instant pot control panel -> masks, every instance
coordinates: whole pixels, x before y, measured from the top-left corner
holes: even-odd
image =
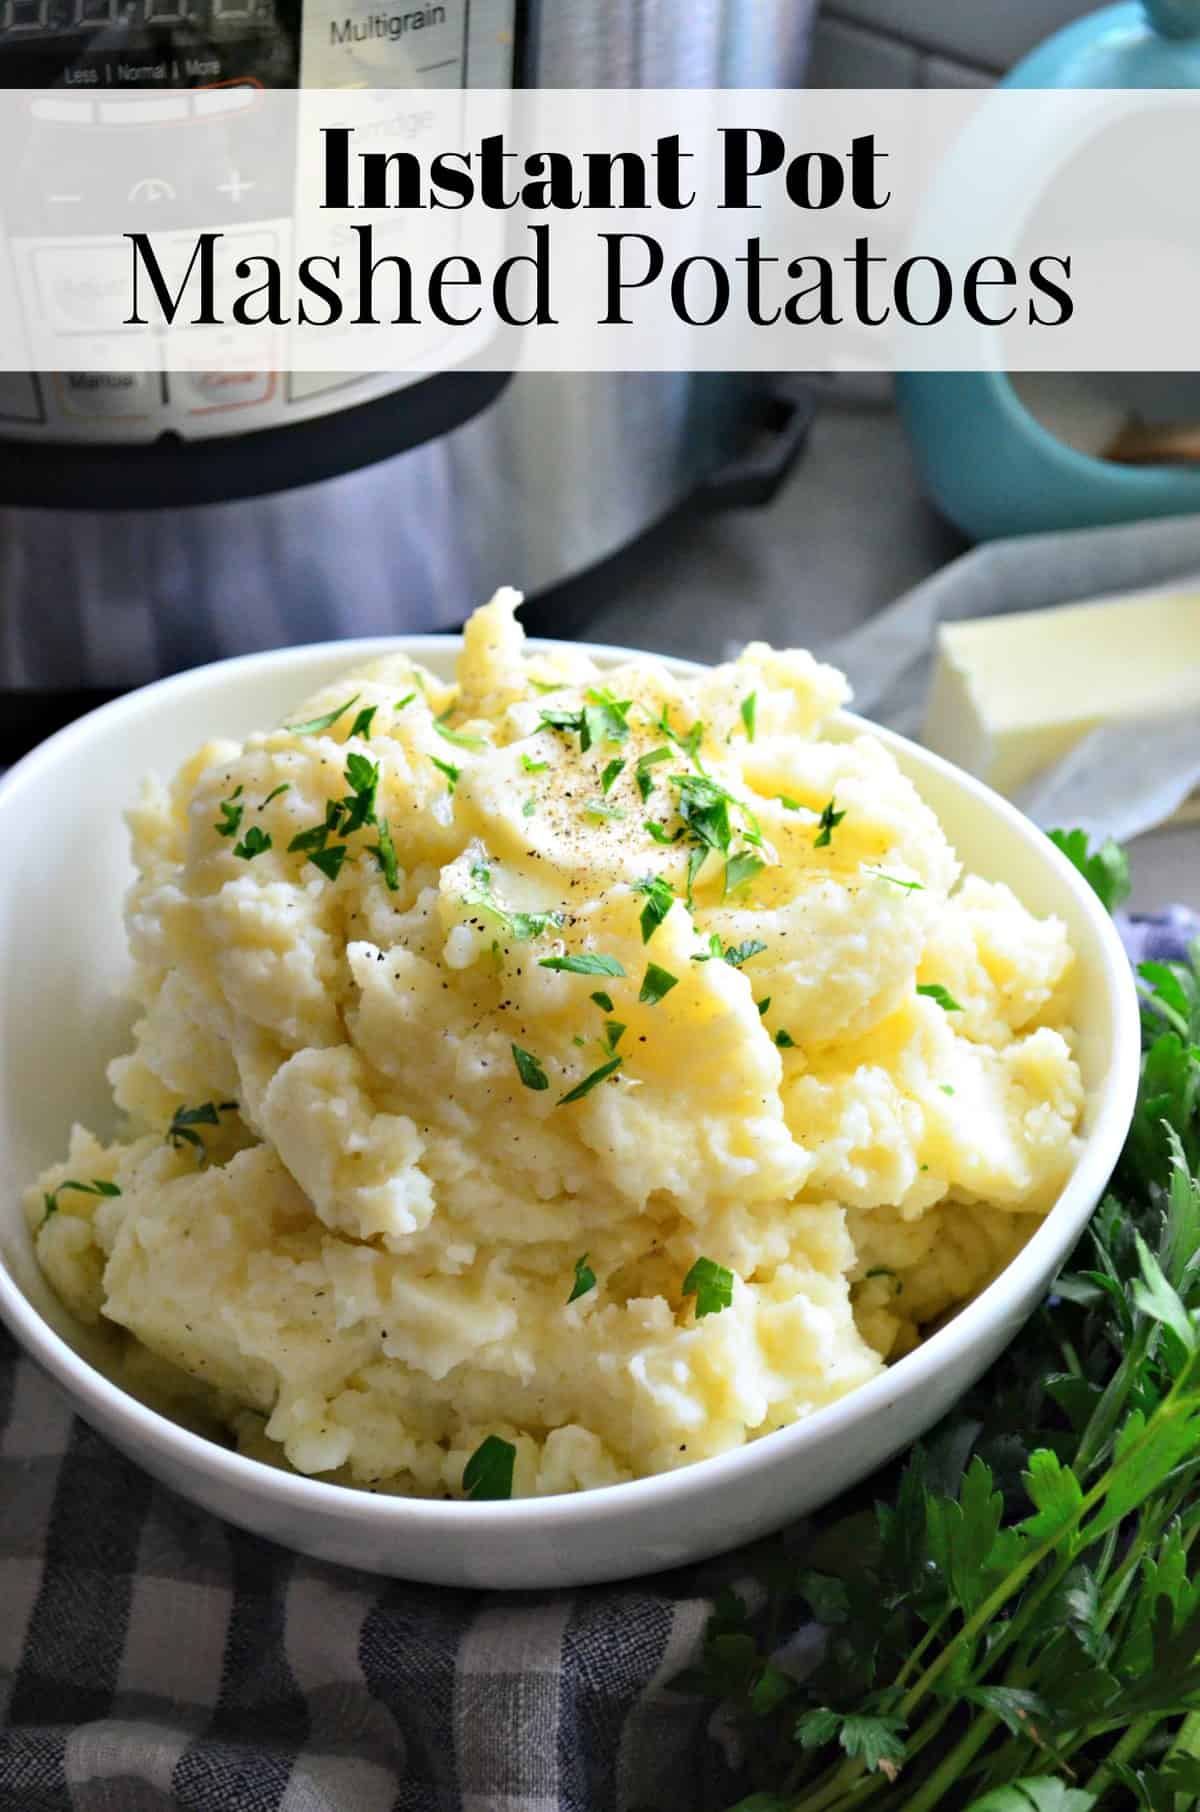
[[[39,444],[86,450],[158,448],[169,464],[174,445],[279,430],[349,412],[361,417],[358,450],[331,470],[382,454],[456,425],[498,394],[503,376],[450,372],[431,378],[398,373],[235,371],[206,367],[204,338],[222,330],[196,328],[196,360],[189,371],[164,370],[149,328],[132,370],[100,370],[96,304],[127,271],[128,246],[119,235],[113,195],[100,192],[85,149],[97,127],[110,129],[120,147],[120,197],[127,224],[130,202],[153,224],[155,206],[168,197],[189,227],[220,230],[252,252],[288,257],[293,197],[272,192],[259,151],[265,126],[258,103],[266,87],[389,87],[418,113],[422,89],[511,86],[519,52],[520,0],[433,0],[428,4],[393,4],[393,0],[0,0],[0,87],[51,90],[24,103],[29,118],[5,119],[10,154],[26,157],[30,174],[28,213],[0,222],[0,255],[12,258],[23,308],[50,324],[65,346],[62,371],[0,373],[0,471],[0,501],[14,500],[38,481],[19,465]],[[258,482],[184,480],[179,502],[269,487]],[[38,171],[51,136],[57,179],[52,194],[38,189]],[[382,406],[413,398],[405,418]],[[61,181],[64,151],[73,179]]]

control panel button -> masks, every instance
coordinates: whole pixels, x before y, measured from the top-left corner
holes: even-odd
[[[173,400],[187,400],[189,414],[206,414],[242,408],[271,401],[276,387],[276,374],[272,372],[218,371],[177,372],[171,374],[169,379]]]
[[[56,374],[59,396],[65,410],[72,415],[92,418],[145,417],[158,406],[161,396],[160,378],[157,373],[141,371],[111,371],[107,372],[67,372]]]

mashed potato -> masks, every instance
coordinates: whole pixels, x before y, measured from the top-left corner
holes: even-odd
[[[574,1490],[682,1466],[796,1421],[867,1380],[1008,1262],[1073,1166],[1083,1096],[1069,1026],[1072,955],[1061,923],[1033,918],[1007,888],[960,874],[940,825],[878,741],[822,733],[848,692],[840,676],[806,654],[751,645],[737,661],[682,681],[648,658],[601,673],[583,651],[527,656],[507,591],[471,619],[453,687],[395,656],[349,674],[297,708],[291,726],[205,746],[167,788],[149,783],[131,818],[137,874],[126,912],[142,1011],[133,1052],[110,1067],[123,1135],[107,1146],[82,1129],[26,1200],[42,1266],[77,1315],[120,1327],[139,1378],[202,1392],[245,1449],[350,1483],[413,1493],[461,1495],[467,1461],[490,1436],[520,1495]]]

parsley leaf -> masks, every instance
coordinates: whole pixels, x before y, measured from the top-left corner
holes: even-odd
[[[682,826],[678,827],[674,833],[668,834],[662,826],[653,820],[644,820],[643,827],[657,844],[670,846],[677,842],[685,834]]]
[[[536,1091],[546,1090],[549,1086],[549,1080],[543,1067],[536,1057],[513,1042],[510,1047],[520,1080],[526,1088]]]
[[[625,761],[620,758],[615,758],[605,766],[601,776],[602,793],[606,796],[625,767]]]
[[[269,833],[264,833],[259,826],[251,826],[246,832],[244,837],[233,847],[233,856],[249,861],[272,848],[272,839]]]
[[[411,691],[398,700],[393,708],[398,712],[404,709],[415,700],[418,695],[416,691]]]
[[[617,1055],[584,1077],[581,1082],[559,1098],[557,1105],[571,1104],[583,1098],[595,1087],[621,1068],[624,1059]]]
[[[795,1041],[789,1032],[781,1027],[775,1034],[774,1041],[777,1047],[781,1049],[790,1049],[795,1048]]]
[[[741,702],[740,713],[749,741],[754,742],[756,733],[756,692],[752,692]]]
[[[722,949],[721,940],[718,934],[712,933],[709,940],[709,949],[705,952],[693,954],[690,960],[697,962],[703,962],[715,959],[724,961],[735,967],[740,968],[752,957],[765,951],[768,947],[766,943],[757,939],[748,939],[737,945],[731,945]]]
[[[556,708],[542,708],[539,713],[539,720],[543,726],[566,733],[580,734],[582,740],[585,731],[584,717],[582,711],[572,711]]]
[[[815,848],[828,847],[832,841],[832,831],[846,818],[846,810],[837,811],[832,796],[821,812],[818,831],[813,843]]]
[[[677,808],[687,830],[697,841],[723,853],[728,850],[732,837],[729,809],[731,797],[726,790],[703,775],[670,775],[671,783],[680,790]]]
[[[178,1151],[185,1143],[199,1150],[201,1164],[206,1160],[207,1152],[203,1137],[194,1129],[198,1126],[220,1126],[218,1106],[210,1101],[193,1108],[181,1107],[176,1109],[164,1138]],[[234,1104],[221,1104],[228,1107]]]
[[[638,998],[641,1004],[657,1004],[679,983],[677,977],[651,961],[647,965]]]
[[[580,748],[585,752],[591,743],[603,741],[622,742],[629,736],[628,714],[632,701],[617,699],[609,688],[592,688],[585,694],[588,702],[583,713],[584,722]]]
[[[307,852],[324,849],[331,834],[336,834],[341,826],[345,813],[344,802],[331,800],[326,803],[325,817],[322,822],[296,834],[288,845],[288,853]]]
[[[528,774],[532,775],[546,771],[550,764],[546,761],[536,761],[523,752],[520,757],[520,763],[523,770]]]
[[[685,1277],[682,1288],[683,1297],[696,1296],[695,1315],[697,1320],[730,1307],[733,1299],[733,1272],[704,1256],[697,1258]]]
[[[780,794],[775,796],[776,800],[787,810],[795,812],[804,809],[801,803],[793,798],[785,794]]]
[[[527,818],[533,817],[537,810],[537,801],[534,795],[529,795],[522,804],[522,815]]]
[[[653,777],[650,770],[661,762],[671,759],[671,749],[666,746],[660,746],[639,757],[635,767],[635,780],[642,802],[647,801],[653,789]]]
[[[598,798],[587,801],[582,809],[585,816],[601,820],[619,821],[624,819],[626,815],[624,811],[606,804],[603,799]]]
[[[399,885],[398,864],[390,827],[386,819],[377,819],[379,843],[368,846],[369,852],[375,856],[389,891],[396,891]]]
[[[1123,850],[1111,839],[1106,840],[1094,850],[1090,850],[1086,833],[1079,829],[1068,831],[1056,829],[1048,832],[1049,838],[1087,881],[1110,914],[1128,897],[1131,890],[1128,859]]]
[[[724,874],[724,893],[728,895],[748,883],[762,871],[765,865],[762,859],[751,852],[741,851],[727,859]]]
[[[621,1022],[610,1019],[605,1023],[606,1047],[610,1053],[614,1052],[621,1038],[627,1029],[626,1025]]]
[[[299,723],[284,725],[286,729],[295,734],[318,734],[330,728],[356,703],[360,695],[356,693],[343,704],[319,717]]]
[[[562,927],[563,912],[552,910],[528,912],[507,909],[497,900],[493,891],[491,870],[485,862],[475,862],[471,869],[472,886],[463,896],[464,905],[483,910],[496,919],[509,937],[518,942],[531,941],[549,929]]]
[[[369,739],[373,720],[379,706],[369,706],[362,709],[356,716],[353,722],[349,733],[350,737],[359,736],[365,739]]]
[[[622,964],[614,957],[593,953],[578,953],[539,959],[539,966],[555,971],[586,975],[603,975],[622,978],[626,973]]]
[[[899,877],[881,869],[867,866],[863,871],[876,878],[908,891],[924,891],[924,886],[920,882]]]
[[[449,794],[453,794],[461,773],[459,768],[436,757],[430,756],[431,763],[447,778]]]
[[[59,1208],[58,1196],[63,1192],[69,1190],[93,1196],[110,1198],[119,1197],[123,1191],[116,1184],[104,1179],[93,1179],[89,1182],[68,1179],[59,1184],[52,1192],[43,1192],[44,1211],[42,1226]]]
[[[666,918],[674,899],[674,892],[669,882],[660,876],[643,878],[635,884],[635,891],[646,896],[646,903],[640,914],[640,926],[644,945],[649,942],[654,933]]]
[[[606,992],[598,991],[592,993],[590,997],[595,1004],[608,1014],[614,1011],[614,1005],[612,998]]]
[[[961,1005],[942,984],[917,984],[916,993],[920,996],[932,999],[947,1012],[960,1012],[964,1010]]]
[[[467,1461],[462,1475],[462,1488],[471,1501],[498,1501],[511,1499],[516,1450],[515,1445],[495,1435],[488,1435]]]
[[[307,859],[321,871],[331,881],[336,881],[340,873],[347,854],[347,847],[344,843],[329,847],[315,848],[308,851]]]
[[[374,820],[377,792],[380,776],[380,764],[356,752],[352,752],[347,756],[346,777],[351,793],[342,803],[345,810],[345,819],[340,834],[345,837]]]
[[[435,719],[433,725],[434,730],[447,741],[457,747],[472,751],[480,751],[490,746],[484,737],[454,730],[439,719]]]
[[[597,1279],[594,1272],[587,1263],[589,1254],[585,1252],[575,1261],[573,1286],[567,1300],[568,1305],[589,1292],[595,1287]]]
[[[234,803],[242,794],[243,788],[240,784],[227,799],[220,802],[218,808],[222,816],[222,821],[215,824],[214,828],[223,838],[237,835],[245,807]]]
[[[263,800],[258,809],[261,811],[275,799],[290,789],[290,783],[285,781],[273,789]]]

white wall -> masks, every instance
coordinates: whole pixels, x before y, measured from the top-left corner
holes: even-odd
[[[826,87],[962,86],[989,82],[1049,33],[1093,8],[1094,0],[824,0],[814,33],[810,83]]]

